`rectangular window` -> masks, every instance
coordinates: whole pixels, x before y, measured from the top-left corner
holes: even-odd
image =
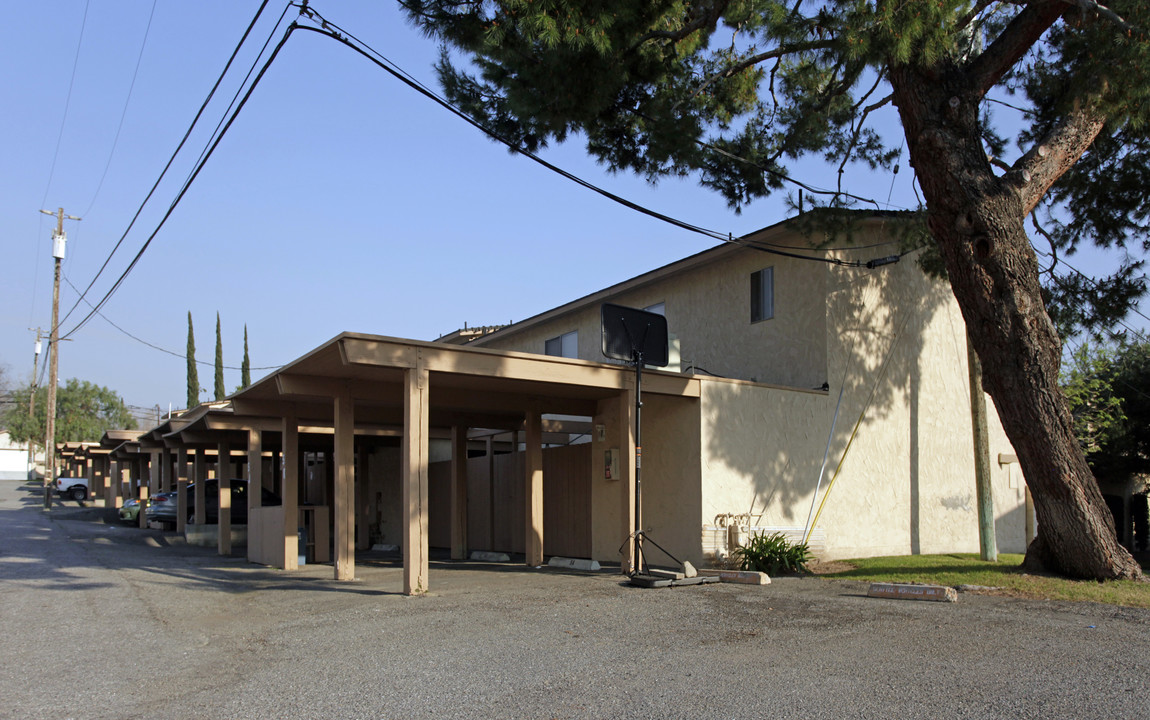
[[[774,313],[773,306],[773,267],[768,267],[750,274],[750,298],[751,322],[754,323],[772,318]]]
[[[572,331],[545,341],[545,355],[570,358],[578,358],[578,331]]]
[[[660,302],[644,308],[645,311],[665,316],[665,302]]]

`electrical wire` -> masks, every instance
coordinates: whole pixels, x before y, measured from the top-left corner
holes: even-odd
[[[188,128],[144,199],[140,204],[125,230],[79,298],[65,314],[58,324],[63,324],[72,314],[102,274],[138,219],[190,136],[231,66],[263,12],[269,0],[263,0],[256,13],[237,44],[219,76],[201,105]]]
[[[108,173],[117,146],[140,67],[158,0],[153,0],[151,9],[131,80],[117,128],[107,160],[99,181],[88,206],[81,216],[87,217],[95,203]]]
[[[262,67],[240,102],[194,170],[187,179],[161,219],[128,266],[99,302],[92,306],[92,310],[63,336],[69,337],[83,327],[116,291],[134,268],[178,205],[240,113],[269,67],[291,35],[298,26],[293,22],[285,32],[279,43]]]
[[[786,251],[764,244],[756,244],[746,236],[735,237],[730,233],[723,233],[690,223],[651,209],[620,196],[579,177],[545,160],[484,125],[436,93],[353,34],[327,19],[310,7],[302,6],[300,15],[321,23],[319,28],[300,25],[299,29],[310,31],[335,40],[358,53],[409,87],[442,107],[493,139],[574,183],[632,210],[672,225],[722,242],[741,245],[769,254],[848,267],[867,267],[864,261],[850,261],[832,257],[819,257]],[[811,192],[831,192],[797,183]],[[897,255],[901,258],[913,250]]]
[[[188,359],[187,355],[173,351],[157,345],[141,338],[124,329],[101,312],[95,313],[107,323],[124,335],[148,347],[184,360]],[[252,367],[248,370],[279,370],[283,365],[276,366]],[[62,276],[70,287],[78,293],[79,291],[67,276],[62,272]],[[211,367],[216,364],[191,358],[196,364]],[[222,365],[223,369],[242,370],[242,367]]]
[[[41,202],[41,208],[45,205],[50,190],[66,124],[76,75],[81,48],[86,26],[86,21],[91,0],[86,0],[82,20],[80,32],[74,57],[73,66],[56,145],[43,198]]]

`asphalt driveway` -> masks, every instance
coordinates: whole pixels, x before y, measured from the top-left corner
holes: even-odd
[[[330,566],[311,566],[291,575],[187,545],[171,533],[120,526],[109,511],[66,502],[44,514],[35,487],[0,480],[0,718],[767,718],[1009,717],[1150,718],[1150,610],[961,594],[958,604],[867,599],[864,584],[818,578],[785,578],[763,587],[725,584],[654,590],[630,588],[614,573],[585,574],[500,565],[432,563],[428,597],[403,597],[399,565],[368,553],[357,558],[357,582],[335,583]]]

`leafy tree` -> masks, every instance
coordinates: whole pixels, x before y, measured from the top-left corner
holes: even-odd
[[[187,378],[187,387],[186,408],[190,409],[199,406],[200,387],[198,377],[198,370],[195,358],[195,347],[192,317],[189,310],[188,315],[188,330],[186,356]]]
[[[241,389],[247,388],[251,384],[250,365],[250,361],[248,347],[248,334],[245,322],[244,331],[244,354],[241,369]]]
[[[56,436],[58,442],[96,442],[108,429],[131,429],[136,427],[135,421],[121,398],[111,389],[73,378],[66,381],[65,385],[57,390]],[[41,387],[36,390],[34,417],[28,418],[29,387],[13,392],[14,404],[5,411],[1,424],[7,427],[14,441],[42,443],[46,433],[47,409],[47,387]]]
[[[1027,564],[1085,578],[1140,577],[1141,569],[1115,539],[1107,509],[1076,440],[1071,415],[1059,389],[1060,340],[1045,307],[1064,286],[1042,288],[1040,268],[1024,224],[1029,216],[1051,254],[1068,253],[1087,240],[1107,246],[1147,245],[1150,121],[1150,2],[1117,0],[1105,7],[1092,0],[785,0],[657,0],[642,3],[560,0],[399,0],[413,22],[469,59],[478,73],[453,66],[446,47],[437,69],[447,97],[510,142],[530,151],[581,134],[589,152],[612,169],[631,170],[649,179],[696,173],[703,185],[721,193],[736,210],[785,186],[788,164],[805,155],[821,156],[841,169],[852,163],[891,170],[905,142],[925,204],[920,217],[934,242],[984,369],[984,378],[1035,498],[1039,535],[1027,551]],[[1112,276],[1076,289],[1089,295],[1065,323],[1109,319],[1145,287],[1132,261]],[[873,119],[884,106],[897,109],[902,131],[884,135]],[[820,202],[827,216],[850,206],[848,195],[836,194]],[[1020,152],[1009,151],[1005,135],[1017,127]]]
[[[1092,469],[1099,479],[1123,481],[1135,474],[1150,472],[1150,343],[1123,343],[1113,347],[1084,345],[1077,349],[1063,377],[1064,387],[1080,442]]]
[[[219,313],[217,312],[215,359],[214,396],[215,400],[222,400],[227,395],[224,384],[222,339]]]

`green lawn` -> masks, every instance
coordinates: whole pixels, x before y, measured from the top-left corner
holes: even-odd
[[[950,586],[973,585],[1001,588],[997,593],[1027,598],[1094,602],[1135,607],[1150,608],[1150,582],[1115,581],[1111,582],[1079,581],[1040,575],[1023,574],[1019,568],[1023,559],[1022,554],[1000,554],[997,563],[982,562],[976,554],[950,554],[946,555],[924,555],[855,559],[843,561],[853,569],[819,573],[828,577],[874,582],[918,583]]]

